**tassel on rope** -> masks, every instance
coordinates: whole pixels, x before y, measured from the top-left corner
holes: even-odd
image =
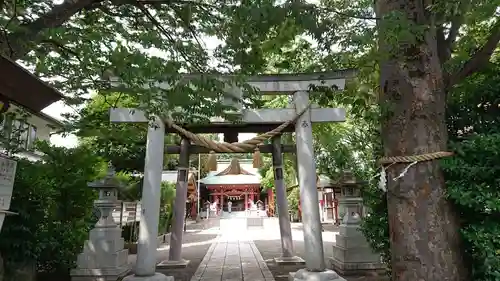
[[[261,168],[262,166],[262,160],[260,151],[258,147],[257,147],[254,152],[253,157],[253,168]]]
[[[216,151],[210,151],[208,159],[207,159],[205,167],[207,171],[216,171],[217,169],[217,156],[215,152]]]

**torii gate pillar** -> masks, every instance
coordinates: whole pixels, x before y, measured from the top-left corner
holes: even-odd
[[[326,269],[322,235],[322,229],[318,204],[318,197],[316,183],[316,169],[313,145],[312,127],[310,110],[308,109],[297,121],[295,125],[297,153],[300,195],[302,215],[305,256],[306,268],[289,274],[289,281],[345,281],[345,279],[339,276],[335,271]],[[309,93],[305,91],[296,91],[293,97],[296,113],[300,112],[309,105]]]
[[[161,180],[163,163],[165,128],[163,121],[156,117],[153,123],[148,125],[146,151],[143,186],[142,193],[142,208],[139,234],[135,274],[125,277],[123,281],[174,281],[174,277],[161,274],[156,272],[156,261],[157,243],[156,239],[150,239],[158,236],[158,230],[161,190]]]

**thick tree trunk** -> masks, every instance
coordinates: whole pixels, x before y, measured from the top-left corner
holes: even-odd
[[[415,155],[446,150],[447,134],[445,123],[445,88],[443,75],[437,49],[436,32],[432,25],[432,20],[425,8],[432,3],[419,0],[379,0],[376,7],[379,19],[395,12],[406,16],[412,24],[427,28],[423,37],[414,44],[400,40],[395,47],[387,45],[388,40],[384,38],[386,29],[382,19],[379,23],[381,36],[380,47],[387,57],[381,66],[381,104],[386,110],[382,127],[383,144],[385,156]],[[437,160],[417,163],[410,167],[404,176],[394,181],[409,164],[394,164],[387,169],[388,179],[388,206],[392,260],[393,280],[402,281],[456,281],[469,280],[462,253],[458,216],[454,211],[451,203],[446,200],[444,179]]]

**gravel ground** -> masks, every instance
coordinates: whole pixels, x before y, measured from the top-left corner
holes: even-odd
[[[158,269],[157,271],[168,276],[174,276],[176,281],[189,281],[196,271],[199,265],[203,259],[208,249],[217,235],[219,224],[219,219],[210,219],[210,220],[188,225],[187,230],[183,236],[182,258],[190,261],[186,268],[172,269]],[[158,249],[158,254],[157,258],[159,262],[164,260],[168,260],[168,254],[169,248],[168,243]],[[129,263],[134,265],[136,256],[132,254],[129,258]]]
[[[256,234],[254,242],[266,262],[276,281],[287,281],[289,272],[294,272],[306,266],[304,265],[277,265],[273,259],[280,256],[281,252],[281,245],[278,228],[273,226],[268,226],[265,231],[263,231],[261,235]],[[335,242],[335,235],[338,231],[338,227],[325,223],[323,235],[325,258],[327,266],[330,264],[328,260],[333,254],[333,246]],[[304,248],[302,229],[302,223],[292,223],[292,235],[294,242],[295,254],[303,258]],[[349,281],[384,281],[389,280],[385,277],[366,277],[344,277]]]

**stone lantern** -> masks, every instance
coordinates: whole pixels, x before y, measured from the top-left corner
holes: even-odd
[[[343,205],[345,214],[342,220],[342,224],[351,225],[359,225],[361,221],[361,217],[359,213],[359,207],[363,201],[361,197],[360,183],[357,182],[352,172],[350,171],[345,171],[342,179],[341,186],[341,197],[338,202]]]
[[[100,216],[98,221],[95,226],[97,228],[114,228],[118,227],[113,218],[112,214],[113,210],[120,202],[118,199],[117,190],[120,186],[120,184],[115,178],[115,172],[113,167],[109,164],[106,176],[103,179],[88,183],[88,187],[98,190],[99,194],[99,199],[94,201],[94,206],[99,209]]]
[[[369,275],[385,271],[385,266],[381,263],[381,259],[379,254],[373,252],[360,229],[361,217],[359,211],[363,201],[361,197],[361,183],[357,181],[351,171],[345,171],[341,183],[341,196],[338,202],[343,205],[345,213],[340,226],[339,232],[336,236],[336,242],[333,248],[333,257],[330,258],[331,265],[334,270],[344,275]]]
[[[115,222],[112,214],[114,209],[119,203],[117,196],[117,188],[120,187],[119,183],[115,178],[115,172],[113,167],[109,164],[107,173],[104,178],[88,184],[90,188],[98,189],[99,194],[99,198],[94,201],[94,206],[99,209],[100,217],[96,224],[94,229],[90,230],[89,236],[89,240],[85,241],[83,251],[77,258],[77,268],[71,271],[72,281],[109,280],[116,280],[121,277],[126,275],[130,270],[128,264],[128,250],[124,248],[124,240],[121,236],[121,229]]]

